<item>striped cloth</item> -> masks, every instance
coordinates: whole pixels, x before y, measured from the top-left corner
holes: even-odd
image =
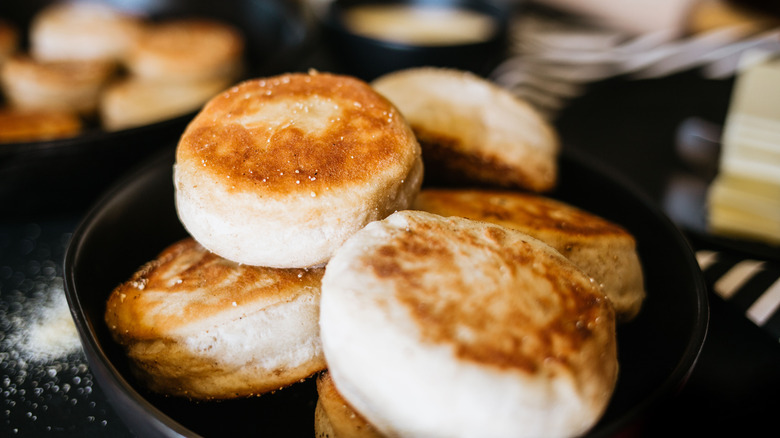
[[[765,330],[780,342],[780,264],[768,261],[746,259],[724,252],[708,250],[697,250],[696,257],[704,275],[705,280],[711,291],[726,301],[731,303],[749,319],[754,323]]]

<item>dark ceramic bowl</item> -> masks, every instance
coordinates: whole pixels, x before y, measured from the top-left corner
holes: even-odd
[[[354,75],[368,81],[388,72],[414,67],[425,66],[447,67],[470,71],[486,77],[506,54],[508,23],[512,9],[507,5],[511,2],[502,2],[498,0],[334,0],[325,11],[321,12],[324,34],[330,51],[338,64],[338,69],[345,73]],[[369,36],[354,32],[345,19],[344,13],[354,6],[385,5],[430,6],[450,8],[475,12],[486,15],[493,21],[493,31],[488,38],[477,42],[446,44],[415,44]]]
[[[34,216],[42,212],[50,213],[60,211],[83,212],[115,179],[165,144],[178,138],[194,113],[139,127],[112,132],[104,131],[98,126],[89,126],[81,135],[72,138],[48,141],[0,144],[0,214],[6,217]],[[307,14],[299,1],[285,0],[226,0],[217,2],[206,0],[101,0],[117,7],[142,14],[150,19],[193,16],[214,18],[233,24],[243,32],[247,45],[245,53],[248,76],[268,75],[292,69],[307,47],[311,32],[311,24]],[[0,16],[18,27],[22,41],[22,50],[26,50],[30,22],[37,12],[57,0],[27,0],[23,1],[0,1]]]
[[[164,248],[187,235],[175,212],[172,177],[173,147],[166,153],[121,181],[94,206],[74,233],[65,257],[64,268],[66,296],[93,374],[114,408],[137,434],[144,437],[193,435],[208,436],[269,436],[312,437],[316,390],[311,379],[272,394],[250,399],[225,402],[197,403],[151,394],[130,373],[127,359],[121,348],[113,341],[103,319],[107,297],[116,286],[129,278],[138,267],[152,259]],[[623,225],[635,235],[646,279],[647,299],[636,320],[618,327],[620,374],[616,390],[605,414],[588,436],[595,437],[613,437],[633,426],[655,407],[676,394],[684,385],[697,360],[705,338],[709,315],[707,293],[703,277],[689,245],[677,228],[649,201],[627,183],[587,157],[567,153],[561,158],[560,185],[552,196],[583,208]]]

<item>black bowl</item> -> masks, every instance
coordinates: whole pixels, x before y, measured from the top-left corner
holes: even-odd
[[[342,72],[369,81],[385,73],[415,67],[426,66],[447,67],[470,71],[482,76],[487,76],[506,55],[508,42],[508,22],[513,8],[508,6],[510,2],[502,2],[498,0],[334,0],[321,17],[325,37],[333,57],[338,64],[337,69]],[[467,10],[485,14],[491,18],[495,24],[493,34],[487,39],[477,42],[449,44],[420,45],[370,37],[353,32],[344,19],[344,12],[356,5],[389,5],[432,6]]]
[[[191,435],[216,436],[312,436],[316,391],[310,380],[267,396],[238,401],[198,403],[151,394],[129,372],[128,361],[122,350],[112,339],[103,319],[106,300],[113,288],[127,279],[139,266],[155,257],[166,246],[187,235],[176,214],[173,198],[172,168],[174,148],[172,144],[168,150],[146,166],[122,180],[95,205],[74,233],[65,257],[64,268],[66,295],[93,374],[115,409],[140,437]],[[703,277],[689,245],[677,228],[648,200],[624,181],[612,176],[609,171],[586,157],[567,152],[561,159],[560,185],[552,196],[586,209],[623,225],[636,236],[649,296],[636,320],[618,327],[620,372],[618,385],[605,415],[588,436],[613,436],[638,422],[654,407],[675,394],[685,383],[696,362],[705,338],[709,318],[707,293]]]
[[[191,113],[149,125],[112,132],[105,131],[98,126],[88,126],[84,133],[76,137],[48,141],[0,144],[0,215],[17,217],[34,216],[42,212],[81,213],[119,176],[148,157],[162,145],[176,140],[195,113]],[[299,2],[286,0],[227,0],[218,2],[206,0],[102,0],[103,2],[131,12],[142,14],[151,20],[186,16],[209,17],[233,24],[244,33],[247,45],[245,53],[248,77],[274,74],[293,69],[307,48],[311,35],[311,25],[308,12]],[[0,17],[11,22],[19,29],[23,51],[28,47],[29,26],[36,13],[58,0],[27,0],[23,1],[0,1]]]

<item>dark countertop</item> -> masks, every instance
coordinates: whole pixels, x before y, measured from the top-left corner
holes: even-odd
[[[730,81],[706,80],[692,72],[667,78],[648,80],[613,80],[594,84],[586,95],[572,102],[556,121],[565,147],[586,150],[622,172],[644,189],[649,196],[661,203],[671,175],[692,170],[677,162],[674,141],[677,129],[682,121],[695,117],[718,124],[723,122],[731,85]],[[778,341],[748,320],[733,306],[710,293],[711,312],[709,332],[698,362],[687,384],[677,396],[667,401],[624,435],[629,436],[654,436],[674,434],[751,436],[775,427],[780,406],[780,347]],[[0,394],[0,436],[107,436],[115,437],[130,436],[128,430],[106,400],[98,383],[93,380],[83,353],[78,350],[49,364],[26,361],[18,355],[18,346],[0,342]],[[61,289],[62,262],[68,239],[86,210],[78,208],[53,214],[42,212],[20,218],[8,217],[0,219],[0,313],[7,321],[0,321],[0,341],[9,341],[18,326],[8,322],[8,316],[47,292],[58,293]],[[692,239],[695,248],[709,243]]]
[[[115,437],[132,436],[108,403],[99,385],[94,381],[84,354],[80,349],[71,349],[68,353],[50,360],[37,360],[41,355],[30,353],[23,337],[33,323],[47,313],[37,314],[41,309],[51,307],[57,298],[65,298],[62,277],[64,255],[70,235],[78,223],[78,214],[64,216],[28,218],[24,220],[0,222],[0,395],[0,437],[30,437],[34,436],[73,437],[96,436]]]

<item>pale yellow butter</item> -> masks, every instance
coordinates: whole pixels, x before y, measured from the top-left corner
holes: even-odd
[[[710,186],[707,196],[707,219],[709,231],[716,234],[761,241],[772,244],[780,244],[780,60],[774,59],[752,65],[739,72],[732,95],[723,135],[718,175]]]

